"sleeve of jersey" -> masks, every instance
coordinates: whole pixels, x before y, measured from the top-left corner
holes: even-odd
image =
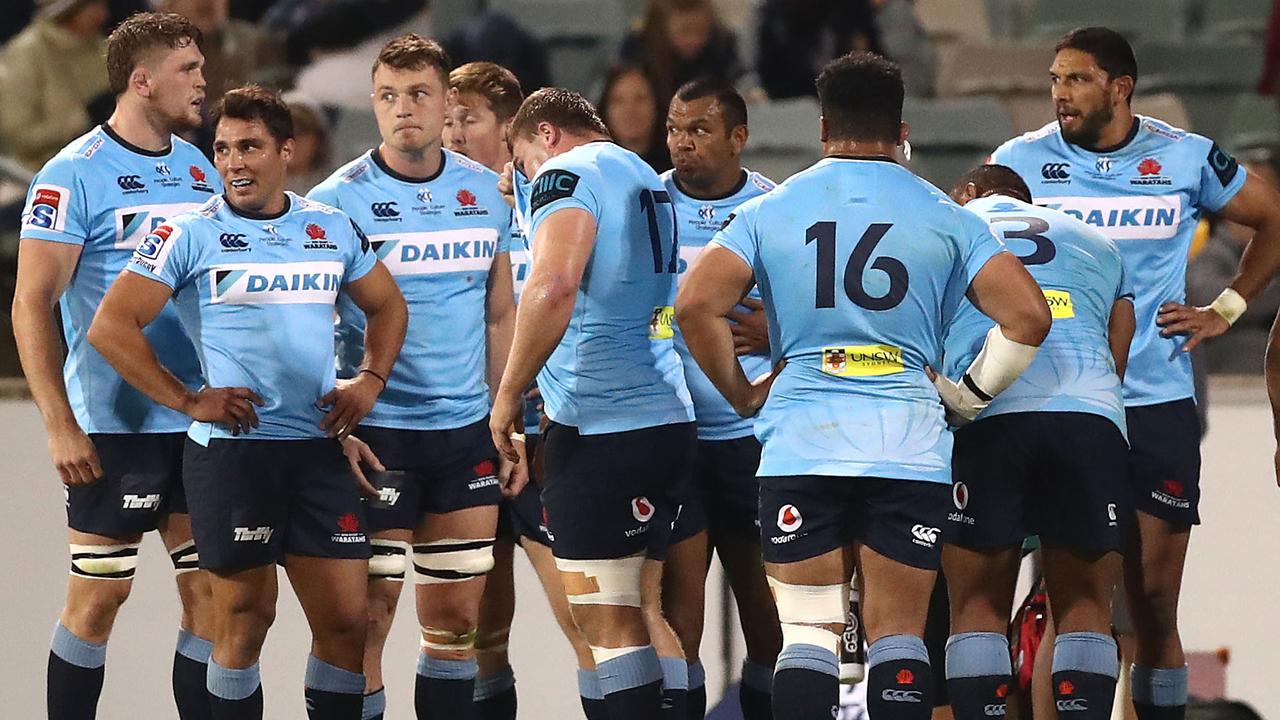
[[[961,256],[963,262],[965,287],[970,285],[978,273],[991,258],[1007,249],[1003,243],[991,233],[989,227],[984,220],[971,213],[961,211],[957,213],[962,225],[962,231],[958,239]]]
[[[306,195],[307,199],[327,205],[332,207],[341,209],[339,194],[337,190],[337,184],[331,181],[333,179],[328,179],[318,184],[309,191]]]
[[[158,226],[140,241],[130,261],[126,266],[126,270],[163,283],[175,291],[190,277],[193,248],[188,225],[171,221]]]
[[[373,269],[377,262],[377,258],[366,235],[353,220],[348,219],[352,231],[351,235],[350,250],[347,255],[345,266],[345,283],[357,281]]]
[[[993,165],[998,165],[1011,166],[1014,140],[1007,141],[995,149],[987,159],[986,164]]]
[[[585,178],[574,169],[553,167],[539,173],[532,182],[529,201],[530,227],[535,233],[538,226],[557,211],[569,208],[578,208],[586,211],[599,221],[601,217],[600,204],[590,178]]]
[[[28,192],[22,216],[20,237],[77,245],[84,245],[91,234],[91,223],[87,209],[88,203],[83,186],[76,175],[73,160],[67,157],[59,156],[49,161],[36,176]]]
[[[495,250],[495,254],[510,253],[512,249],[512,237],[518,230],[514,211],[508,213],[507,221],[500,230]]]
[[[1200,165],[1199,198],[1198,207],[1211,212],[1218,212],[1238,193],[1245,183],[1248,173],[1240,167],[1235,158],[1214,143],[1205,139],[1204,143],[1210,146]]]
[[[758,239],[752,229],[752,218],[755,205],[748,200],[748,205],[741,206],[729,214],[709,243],[717,245],[735,254],[754,272],[757,264],[759,246]]]
[[[1124,266],[1117,252],[1116,257],[1116,261],[1120,263],[1120,279],[1116,301],[1126,299],[1133,303],[1135,296],[1135,291],[1129,274],[1124,267]]]

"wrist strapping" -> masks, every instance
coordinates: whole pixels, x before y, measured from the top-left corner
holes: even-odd
[[[1219,296],[1208,306],[1225,319],[1232,326],[1247,309],[1247,302],[1237,291],[1229,287],[1222,291]]]

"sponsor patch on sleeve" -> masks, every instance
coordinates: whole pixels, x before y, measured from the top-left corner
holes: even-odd
[[[731,212],[722,223],[719,230],[725,230],[736,217],[736,212]]]
[[[1236,159],[1224,150],[1215,142],[1208,155],[1207,161],[1221,183],[1225,188],[1234,178],[1238,170],[1238,163]]]
[[[1066,291],[1045,289],[1043,293],[1051,312],[1052,319],[1067,319],[1075,317],[1074,306],[1070,292]]]
[[[530,214],[536,213],[539,209],[557,200],[567,198],[572,196],[581,177],[571,171],[560,169],[555,169],[542,174],[534,181],[530,201]]]
[[[145,269],[152,274],[159,276],[166,262],[174,244],[182,234],[181,228],[166,223],[158,226],[143,238],[138,244],[132,259],[132,263]]]
[[[32,189],[31,200],[22,217],[22,229],[41,229],[61,232],[65,230],[67,212],[70,200],[70,190],[64,187],[48,184],[37,184]]]

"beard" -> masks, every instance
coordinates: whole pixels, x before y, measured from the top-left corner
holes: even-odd
[[[1064,139],[1071,144],[1088,148],[1097,147],[1103,130],[1114,118],[1114,113],[1110,105],[1105,105],[1096,111],[1087,115],[1082,113],[1079,117],[1078,127],[1070,131],[1063,127],[1060,118],[1059,123],[1061,132]]]

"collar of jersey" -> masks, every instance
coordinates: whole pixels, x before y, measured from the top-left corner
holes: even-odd
[[[884,162],[896,165],[899,163],[893,158],[882,155],[857,155],[833,154],[824,157],[824,159],[836,159]]]
[[[738,183],[729,191],[720,195],[707,197],[695,195],[687,190],[681,183],[677,175],[673,171],[672,176],[674,185],[680,193],[694,200],[706,202],[711,202],[723,200],[730,198],[738,194],[746,185],[748,178],[748,172],[744,169],[740,169],[740,178]]]
[[[430,176],[421,178],[408,176],[393,170],[385,161],[380,152],[380,148],[376,148],[371,151],[370,156],[375,165],[382,171],[394,179],[409,184],[421,184],[433,181],[441,176],[444,171],[448,161],[448,154],[442,149],[440,150],[441,156],[441,163],[436,173]]]
[[[104,122],[100,126],[101,130],[112,140],[130,152],[148,157],[164,157],[168,155],[172,152],[173,148],[172,144],[162,151],[153,151],[144,149],[130,143],[114,131],[108,124]]]
[[[229,211],[239,217],[256,221],[267,221],[279,219],[289,213],[293,207],[292,199],[287,192],[285,195],[286,202],[284,208],[278,213],[268,215],[237,208],[224,196],[224,202]]]
[[[1141,124],[1140,118],[1135,115],[1132,125],[1126,137],[1119,143],[1113,146],[1102,148],[1092,148],[1080,145],[1076,146],[1080,149],[1090,153],[1102,155],[1111,154],[1120,151],[1130,144],[1136,137],[1139,131]]]

